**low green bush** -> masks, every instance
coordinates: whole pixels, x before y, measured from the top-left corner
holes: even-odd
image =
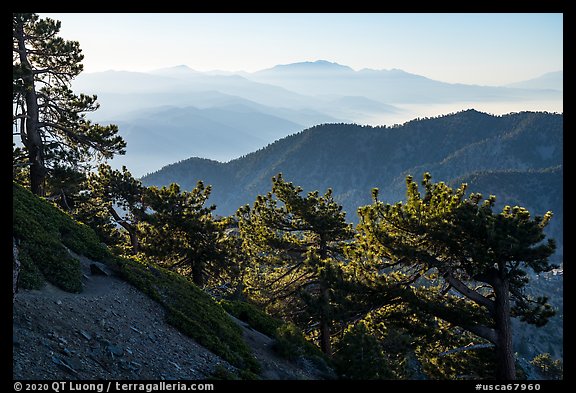
[[[198,287],[188,278],[153,264],[136,259],[117,259],[120,273],[131,283],[164,306],[167,311],[166,317],[168,322],[205,347],[240,369],[252,373],[259,373],[260,365],[253,356],[251,351],[244,341],[241,328],[233,322],[222,307],[212,298]]]
[[[276,330],[283,325],[283,322],[270,316],[256,306],[246,302],[239,301],[221,300],[219,303],[227,312],[239,319],[249,324],[254,329],[271,337],[276,337]]]
[[[78,260],[72,257],[65,247],[77,253],[93,259],[101,260],[109,256],[107,249],[101,245],[95,233],[85,225],[77,222],[47,201],[34,195],[30,192],[17,184],[13,183],[13,235],[19,242],[19,249],[22,261],[21,275],[19,285],[23,288],[40,288],[45,280],[66,291],[73,292],[80,292],[82,288],[80,264]]]

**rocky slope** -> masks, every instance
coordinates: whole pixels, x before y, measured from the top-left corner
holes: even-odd
[[[112,272],[104,265],[81,256],[72,255],[80,260],[83,277],[83,289],[81,293],[66,292],[48,283],[40,290],[20,290],[15,298],[13,309],[13,379],[59,380],[68,379],[89,380],[93,379],[138,380],[198,380],[237,376],[241,371],[165,322],[165,312],[163,307]],[[252,329],[246,324],[233,318],[242,327],[245,340],[261,365],[260,379],[322,379],[327,376],[303,359],[293,362],[279,357],[273,350],[274,339]]]

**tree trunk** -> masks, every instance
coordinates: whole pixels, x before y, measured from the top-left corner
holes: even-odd
[[[14,302],[16,291],[17,293],[18,287],[18,281],[20,270],[20,266],[19,253],[16,241],[16,240],[13,236],[13,302]]]
[[[497,335],[496,352],[498,365],[497,367],[496,378],[500,380],[516,380],[516,375],[515,360],[512,343],[512,331],[510,311],[510,302],[509,283],[506,278],[498,277],[495,281],[494,285],[495,297],[495,319]]]
[[[328,285],[324,277],[320,277],[320,300],[321,304],[320,309],[320,344],[322,352],[329,357],[332,357],[331,336],[330,302]],[[322,238],[320,244],[319,254],[322,261],[326,260],[327,256],[326,243]]]
[[[332,356],[331,339],[331,331],[330,327],[331,323],[329,315],[329,295],[328,288],[324,280],[321,280],[320,287],[321,304],[320,327],[320,344],[322,352],[326,355],[330,357]]]
[[[131,224],[125,221],[115,210],[112,206],[108,206],[108,211],[112,216],[116,223],[122,226],[128,233],[130,239],[131,247],[131,253],[134,255],[138,253],[139,249],[139,241],[136,224],[137,223]]]
[[[131,243],[132,253],[134,255],[138,253],[139,249],[139,241],[138,236],[133,226],[130,231],[128,231]]]
[[[192,279],[195,284],[201,288],[204,286],[203,264],[193,260],[192,271]]]
[[[16,32],[18,43],[18,49],[20,61],[23,67],[23,71],[22,79],[24,84],[26,108],[25,131],[25,139],[21,140],[28,150],[28,157],[30,165],[30,176],[31,190],[35,195],[44,196],[44,182],[46,174],[46,169],[44,161],[44,150],[42,138],[39,125],[39,110],[37,96],[35,88],[33,68],[29,60],[25,43],[23,22],[19,22],[16,27]]]

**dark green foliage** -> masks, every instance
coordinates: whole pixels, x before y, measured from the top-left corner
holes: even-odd
[[[276,329],[275,336],[276,340],[273,347],[278,354],[283,357],[290,360],[296,360],[301,357],[305,357],[311,359],[316,360],[317,364],[321,364],[328,360],[319,348],[308,341],[300,329],[295,325],[291,323],[286,323]]]
[[[316,364],[321,369],[326,369],[328,360],[318,348],[307,340],[304,335],[298,327],[291,323],[286,323],[267,314],[255,305],[241,301],[233,301],[223,300],[219,302],[225,310],[239,319],[249,324],[254,329],[269,336],[275,340],[273,346],[274,351],[280,356],[286,359],[293,361],[303,358],[310,360]]]
[[[21,136],[20,141],[28,163],[31,189],[36,195],[45,195],[44,182],[50,171],[68,167],[74,169],[88,165],[94,159],[112,158],[114,154],[123,154],[126,144],[118,134],[118,129],[115,125],[103,126],[93,123],[86,118],[86,113],[98,109],[97,97],[81,94],[75,95],[70,88],[71,81],[82,72],[83,55],[77,41],[65,41],[59,34],[61,22],[47,18],[41,19],[37,14],[25,13],[13,13],[13,106],[14,110],[13,125],[15,132]]]
[[[417,352],[423,371],[430,379],[441,380],[464,380],[495,379],[496,359],[495,353],[493,348],[484,348],[462,351],[443,355],[443,352],[436,349],[430,353],[426,353],[424,347]],[[452,337],[452,345],[458,341],[465,343],[462,346],[469,344],[475,338],[468,335],[464,335],[469,341],[459,340],[455,337]],[[443,342],[435,342],[436,348],[446,348]]]
[[[393,379],[394,376],[391,370],[387,367],[386,360],[381,344],[376,337],[369,332],[366,326],[362,321],[345,330],[343,338],[338,345],[338,354],[336,362],[338,372],[342,378],[347,379],[369,380],[376,379]]]
[[[20,246],[19,255],[20,263],[21,263],[19,276],[18,279],[18,284],[20,288],[29,289],[41,289],[45,283],[45,279],[42,273],[39,268],[30,257],[26,249]]]
[[[93,228],[106,243],[115,248],[122,254],[131,255],[136,254],[139,250],[139,239],[141,235],[138,225],[145,215],[145,206],[142,201],[145,189],[138,180],[134,179],[125,166],[120,170],[114,170],[107,164],[101,164],[98,168],[98,172],[92,172],[88,174],[84,183],[84,191],[80,197],[74,212],[75,217]]]
[[[551,256],[551,262],[558,264],[562,263],[563,225],[563,165],[535,170],[515,170],[481,171],[459,177],[448,183],[455,188],[464,182],[471,188],[484,195],[496,194],[498,197],[495,204],[495,208],[501,209],[505,206],[523,206],[534,214],[542,215],[551,209],[554,213],[554,218],[545,229],[546,236],[556,239],[558,247],[557,252]]]
[[[559,380],[563,379],[563,362],[559,359],[553,360],[549,353],[544,353],[538,355],[532,359],[530,363],[538,370],[538,372],[544,379]]]
[[[376,261],[381,261],[378,269],[389,267],[411,270],[416,278],[429,273],[435,274],[442,289],[435,294],[419,289],[413,299],[427,312],[450,322],[494,343],[497,349],[500,378],[514,379],[510,316],[520,317],[524,321],[541,327],[554,312],[543,297],[535,299],[524,292],[524,287],[528,281],[527,269],[538,273],[551,270],[548,258],[555,250],[555,242],[550,239],[545,243],[543,230],[553,216],[551,212],[532,218],[526,208],[505,206],[499,214],[493,212],[495,196],[482,200],[482,195],[473,193],[465,199],[466,183],[454,190],[442,182],[432,184],[430,175],[425,172],[423,183],[425,191],[422,195],[411,176],[406,177],[406,201],[392,205],[378,200],[377,190],[373,192],[374,204],[359,209],[360,218],[358,241],[362,249]],[[474,312],[478,316],[455,315],[453,311],[469,309]],[[434,295],[423,301],[418,301],[418,292]],[[458,292],[457,299],[450,291]],[[451,311],[450,303],[457,306]]]
[[[13,227],[14,235],[20,242],[20,247],[23,260],[23,275],[21,283],[23,287],[38,288],[41,282],[40,271],[44,278],[53,284],[67,291],[74,292],[80,292],[82,288],[79,261],[71,257],[63,245],[75,252],[96,260],[100,260],[108,256],[108,252],[100,243],[96,236],[88,227],[72,220],[68,215],[57,209],[49,203],[36,197],[19,185],[13,184]]]
[[[352,238],[352,227],[345,222],[345,214],[342,209],[334,200],[330,189],[322,196],[316,191],[310,192],[305,196],[300,195],[303,190],[284,180],[281,173],[272,178],[272,191],[265,196],[258,196],[252,209],[248,206],[241,207],[237,213],[242,241],[242,250],[250,259],[249,273],[245,275],[246,295],[257,304],[265,306],[276,314],[303,327],[318,323],[318,333],[320,346],[327,355],[331,355],[331,330],[333,322],[336,318],[334,304],[342,277],[339,261],[343,254],[343,248],[346,241]]]
[[[210,195],[211,187],[199,182],[192,191],[182,191],[178,184],[173,183],[168,187],[151,187],[146,190],[143,197],[143,203],[153,211],[147,214],[141,227],[142,233],[142,251],[149,257],[153,257],[161,264],[191,277],[198,286],[203,287],[206,281],[205,277],[209,271],[217,271],[220,265],[224,263],[223,254],[219,245],[223,236],[223,229],[226,223],[218,223],[213,220],[212,213],[216,206],[204,206]]]
[[[256,306],[246,302],[222,300],[219,303],[226,311],[242,321],[247,323],[254,329],[271,337],[275,337],[278,328],[283,325],[282,321],[268,315]]]
[[[87,175],[83,172],[83,168],[78,168],[73,165],[65,166],[61,166],[55,162],[50,172],[50,176],[46,178],[45,189],[45,195],[58,204],[61,209],[68,212],[72,212],[80,198],[80,193],[84,190],[83,185]]]
[[[119,263],[121,273],[127,280],[166,308],[167,312],[166,316],[167,322],[173,325],[181,331],[237,367],[256,373],[259,371],[259,365],[242,339],[242,331],[228,316],[222,307],[217,304],[212,298],[196,286],[192,281],[185,277],[156,265],[135,260],[127,259],[121,259]]]

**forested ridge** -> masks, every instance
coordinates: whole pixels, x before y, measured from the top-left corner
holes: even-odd
[[[14,133],[20,140],[13,147],[14,204],[13,249],[14,284],[23,290],[43,288],[46,281],[66,291],[79,292],[83,289],[81,264],[65,250],[97,258],[167,309],[166,321],[234,366],[213,376],[248,379],[263,378],[262,368],[225,311],[273,338],[278,356],[315,363],[323,378],[360,379],[562,379],[557,340],[543,352],[535,353],[536,344],[516,352],[514,338],[528,326],[544,330],[561,312],[562,300],[548,298],[549,289],[533,283],[562,277],[562,114],[526,112],[495,116],[470,110],[388,127],[330,124],[316,126],[278,141],[254,153],[226,163],[192,158],[137,180],[126,166],[115,170],[105,161],[126,148],[116,126],[93,124],[84,116],[97,108],[97,97],[72,93],[69,81],[82,71],[79,43],[58,38],[60,23],[31,14],[13,14],[13,106]]]
[[[341,204],[350,222],[358,222],[357,207],[371,203],[370,190],[376,186],[387,201],[394,202],[405,199],[405,178],[408,174],[418,177],[427,172],[453,186],[465,182],[476,191],[497,196],[496,204],[501,207],[507,204],[524,206],[534,213],[541,215],[551,209],[556,216],[545,232],[558,241],[558,250],[555,256],[557,264],[562,260],[563,229],[563,116],[558,114],[526,112],[496,116],[472,110],[468,110],[428,119],[417,119],[401,125],[376,127],[347,124],[322,124],[285,138],[249,155],[225,163],[199,158],[191,158],[165,167],[142,178],[143,184],[161,186],[175,181],[184,189],[192,189],[199,179],[212,186],[211,201],[217,206],[215,214],[232,215],[239,206],[252,203],[256,195],[266,193],[270,187],[270,179],[280,172],[288,179],[308,190],[333,188],[335,200]]]

